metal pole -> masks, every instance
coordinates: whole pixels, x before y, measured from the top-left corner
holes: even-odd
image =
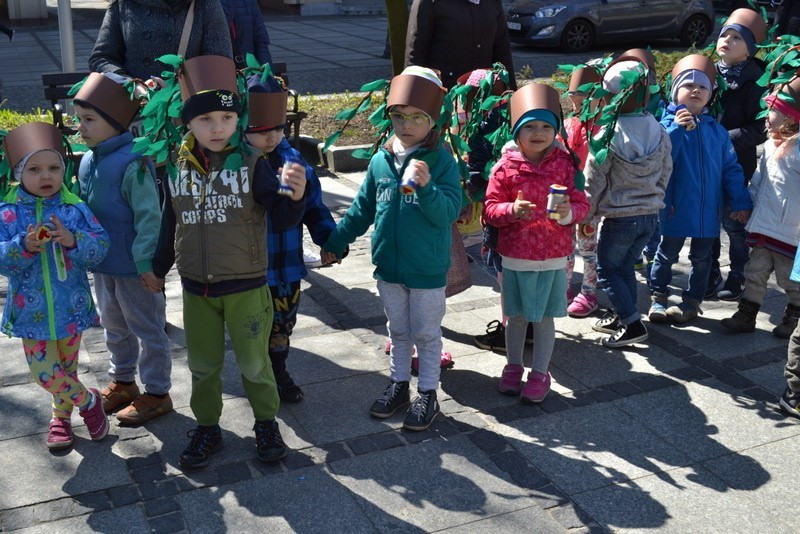
[[[75,72],[75,57],[73,31],[71,12],[71,0],[58,0],[58,15],[61,55],[63,72]]]

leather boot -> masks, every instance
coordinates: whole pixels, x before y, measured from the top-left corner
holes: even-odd
[[[760,308],[759,304],[745,299],[741,299],[737,310],[732,317],[721,320],[722,326],[736,333],[750,333],[755,331],[755,327],[757,314]]]
[[[796,306],[789,303],[786,308],[784,316],[781,323],[773,329],[773,334],[779,338],[788,339],[792,334],[800,318],[800,306]]]

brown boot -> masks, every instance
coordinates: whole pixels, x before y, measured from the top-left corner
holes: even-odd
[[[155,396],[147,393],[144,393],[136,398],[131,405],[117,413],[116,417],[122,423],[129,425],[140,425],[154,418],[165,414],[173,410],[173,402],[168,394],[161,398]]]
[[[138,396],[140,392],[138,387],[135,383],[131,384],[122,384],[112,380],[101,392],[103,409],[105,413],[109,414],[127,406]]]
[[[796,306],[789,303],[786,308],[784,316],[781,323],[772,330],[773,334],[779,338],[788,339],[791,335],[797,325],[800,314],[800,306]]]
[[[738,309],[733,316],[722,320],[720,325],[736,333],[750,333],[755,331],[756,320],[760,305],[754,302],[742,298],[739,303]]]

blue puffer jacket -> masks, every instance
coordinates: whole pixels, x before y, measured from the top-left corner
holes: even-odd
[[[727,131],[708,114],[699,114],[697,127],[689,131],[674,122],[675,114],[674,103],[667,108],[661,123],[666,129],[672,143],[673,170],[664,199],[665,207],[660,214],[661,235],[673,237],[719,237],[724,195],[725,203],[733,211],[750,210],[753,206],[746,187],[743,173]]]
[[[269,49],[270,39],[259,4],[257,0],[219,0],[226,16],[229,29],[231,33],[231,39],[233,47],[234,59],[239,67],[243,61],[246,53],[252,53],[260,63],[272,63],[272,57]]]
[[[34,197],[20,188],[10,193],[0,204],[0,273],[10,280],[0,331],[10,336],[39,340],[55,340],[69,337],[97,324],[98,318],[92,298],[86,271],[100,262],[109,250],[109,237],[84,202],[63,188],[60,195],[48,198]],[[66,279],[60,280],[53,246],[47,244],[43,253],[31,254],[25,250],[24,241],[28,225],[36,226],[49,221],[54,214],[75,235],[76,248],[63,251]]]

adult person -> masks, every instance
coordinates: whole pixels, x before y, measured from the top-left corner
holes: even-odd
[[[269,48],[270,40],[267,28],[264,21],[260,6],[257,0],[219,0],[226,17],[232,44],[234,59],[237,69],[246,67],[245,57],[247,53],[252,53],[260,64],[272,63],[272,58]]]
[[[776,24],[778,28],[777,35],[790,34],[800,36],[800,0],[783,0],[778,12],[777,17]]]
[[[490,68],[496,62],[502,63],[511,75],[509,80],[511,89],[516,89],[512,57],[507,25],[501,0],[414,0],[411,9],[407,34],[405,63],[440,70],[443,85],[448,89],[455,85],[458,77],[467,72],[480,68]]]
[[[94,47],[89,57],[89,69],[98,72],[113,72],[145,80],[153,76],[159,76],[166,66],[156,60],[163,55],[179,53],[187,15],[192,7],[193,19],[185,49],[182,54],[186,59],[202,55],[218,55],[232,58],[232,47],[226,17],[218,0],[112,0],[107,10]]]

